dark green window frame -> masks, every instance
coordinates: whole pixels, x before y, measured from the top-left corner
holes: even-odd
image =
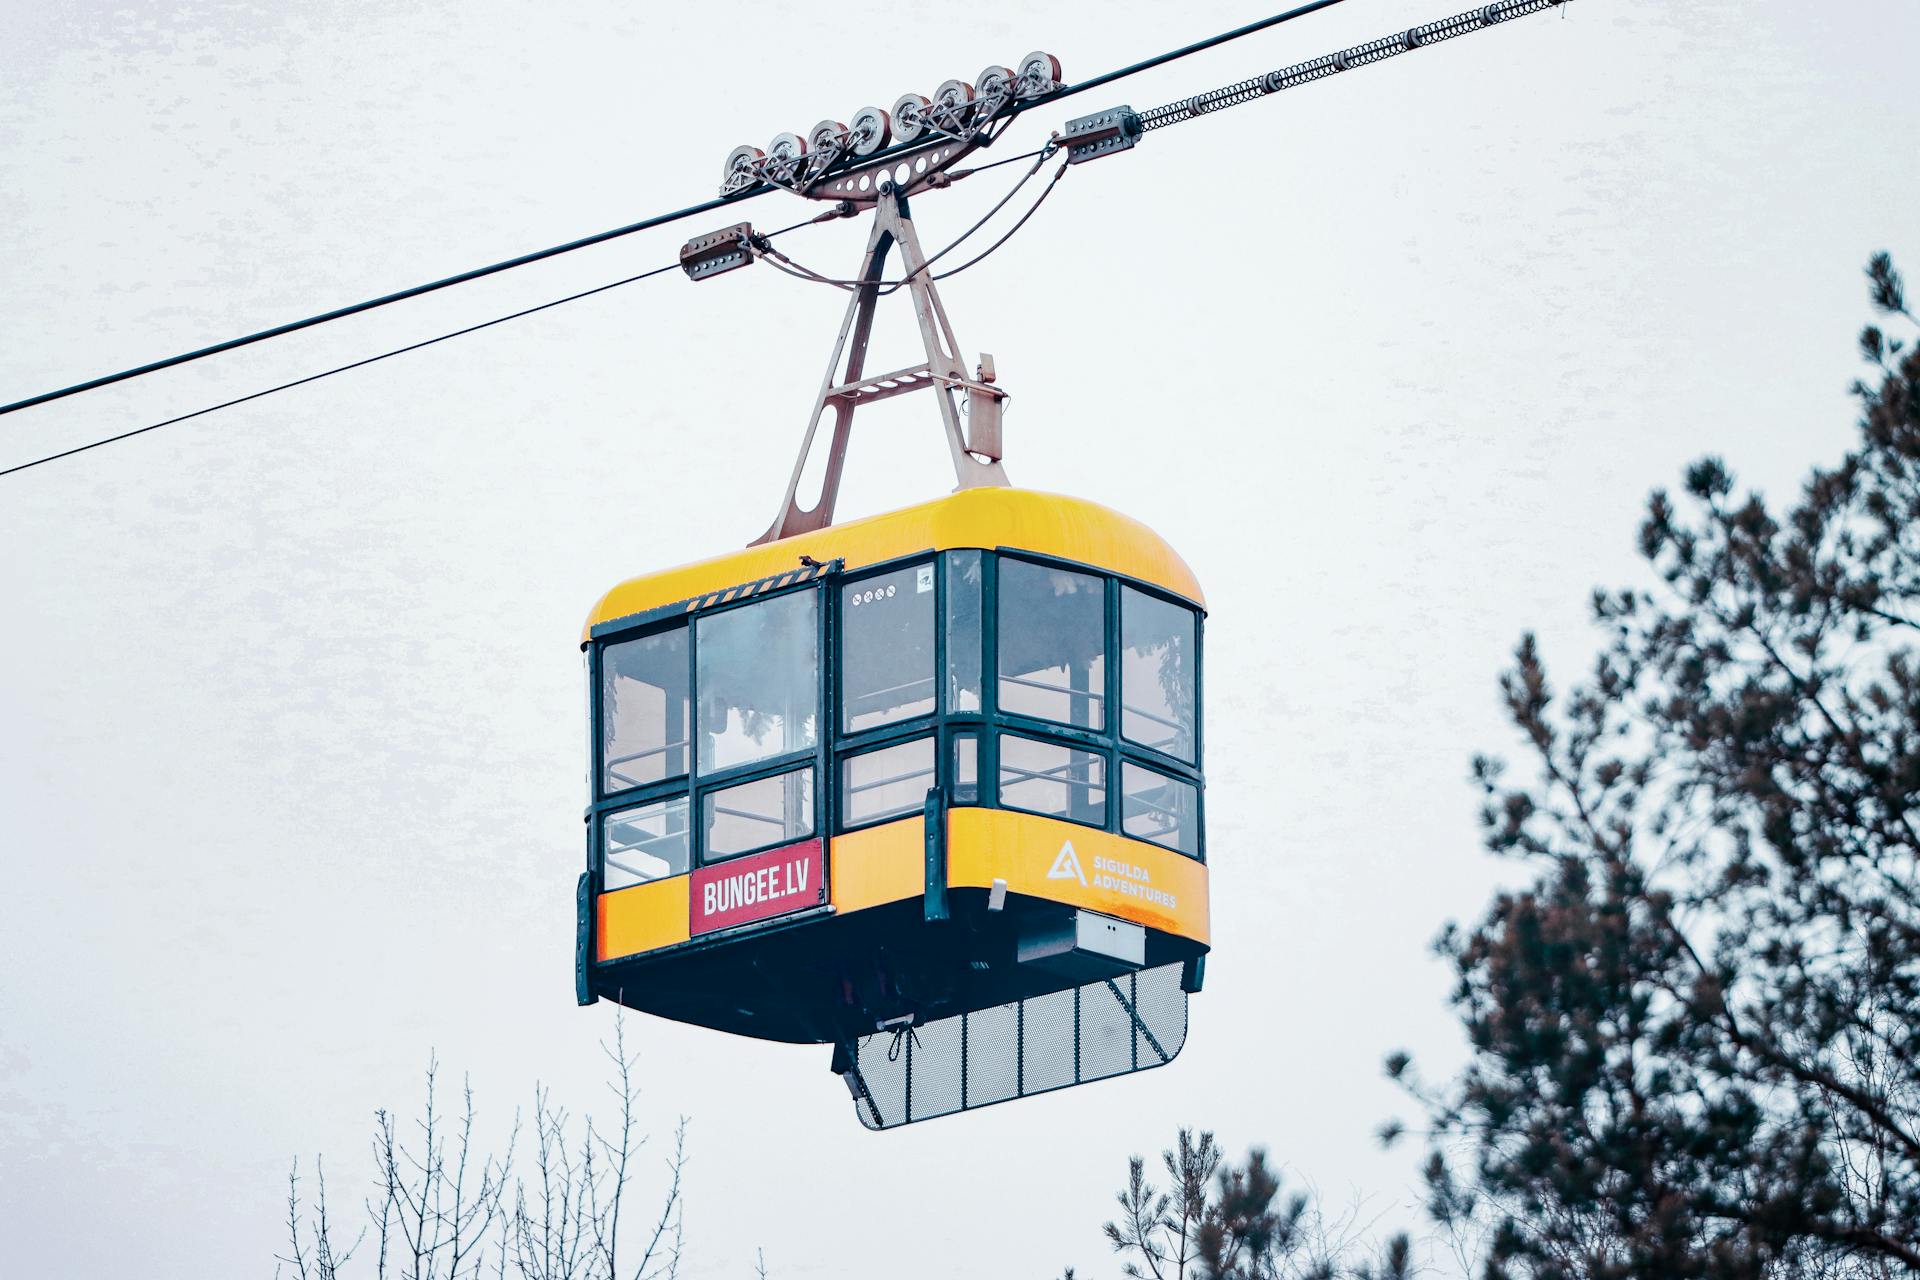
[[[833,789],[830,779],[832,732],[826,720],[836,701],[833,697],[834,662],[815,662],[816,721],[814,746],[704,772],[698,759],[699,620],[808,592],[816,593],[815,639],[816,655],[831,653],[831,592],[840,575],[828,574],[804,583],[698,611],[677,604],[635,620],[634,625],[591,637],[588,646],[589,680],[592,702],[593,797],[587,813],[590,867],[598,889],[604,882],[599,855],[603,839],[602,828],[608,814],[664,799],[687,797],[689,804],[690,869],[732,860],[789,842],[781,839],[722,855],[709,855],[703,818],[709,794],[809,766],[813,769],[813,833],[800,839],[827,838]],[[684,627],[689,681],[695,706],[688,750],[689,773],[631,788],[609,791],[604,787],[605,713],[602,682],[605,650],[619,643]]]
[[[608,813],[683,795],[689,802],[691,868],[745,856],[754,850],[709,859],[701,817],[708,792],[784,773],[809,762],[814,770],[814,837],[827,843],[834,834],[907,817],[904,813],[849,825],[843,821],[841,768],[849,757],[925,738],[933,741],[936,783],[956,806],[1002,807],[999,796],[1000,734],[1008,732],[1102,756],[1107,814],[1102,829],[1123,835],[1124,766],[1131,761],[1195,786],[1199,860],[1206,861],[1204,762],[1205,613],[1189,602],[1148,582],[1069,560],[1006,547],[915,553],[848,573],[831,571],[807,582],[696,612],[678,603],[594,635],[587,644],[592,794],[586,815],[589,869],[600,887],[601,828]],[[606,791],[604,768],[603,654],[612,644],[685,626],[689,681],[698,708],[698,619],[804,591],[819,592],[816,623],[818,716],[815,747],[703,774],[698,767],[696,742],[688,742],[689,773],[633,788]],[[999,703],[999,575],[1008,559],[1089,575],[1103,582],[1103,727],[1096,731],[1001,710]],[[843,589],[920,563],[933,566],[935,701],[930,713],[846,734],[839,687]],[[1121,683],[1121,589],[1123,585],[1191,611],[1195,616],[1193,762],[1125,739]],[[979,640],[981,644],[978,709],[953,708],[952,636],[954,557],[980,557]],[[973,741],[975,780],[971,796],[962,794],[956,767],[956,742]]]
[[[1004,808],[999,799],[999,737],[1003,731],[1096,752],[1105,757],[1107,815],[1103,829],[1124,836],[1122,770],[1130,761],[1194,785],[1197,795],[1195,820],[1201,837],[1194,859],[1206,862],[1204,759],[1205,612],[1190,602],[1151,583],[1070,560],[1002,546],[988,560],[983,616],[993,621],[986,629],[988,650],[983,685],[987,698],[978,758],[980,805]],[[1011,559],[1098,577],[1104,582],[1105,706],[1102,729],[1098,732],[1000,709],[998,697],[999,572]],[[1189,610],[1195,618],[1193,758],[1192,762],[1127,739],[1122,733],[1121,590],[1123,586]]]

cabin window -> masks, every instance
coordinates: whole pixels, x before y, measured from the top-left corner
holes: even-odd
[[[1123,804],[1122,831],[1127,836],[1157,843],[1196,858],[1199,852],[1198,791],[1194,785],[1129,762],[1123,765]]]
[[[1191,763],[1195,758],[1195,664],[1198,619],[1192,610],[1124,585],[1121,591],[1121,633],[1122,733],[1131,741]]]
[[[933,738],[923,738],[907,743],[851,757],[843,762],[841,805],[844,825],[853,827],[923,810],[928,792],[935,784],[935,744]]]
[[[969,733],[956,735],[953,740],[953,756],[951,792],[953,803],[970,805],[979,803],[978,768],[978,735]]]
[[[949,552],[944,558],[948,663],[947,711],[957,713],[980,712],[982,696],[982,553],[976,549]]]
[[[853,733],[933,713],[935,689],[935,566],[930,561],[853,582],[841,589],[841,669],[844,732]]]
[[[999,570],[998,607],[999,703],[1002,710],[1095,731],[1105,728],[1105,581],[1091,575],[1004,557]]]
[[[605,892],[685,873],[689,870],[688,801],[685,796],[611,813],[604,818],[602,829],[602,887]]]
[[[608,646],[602,654],[602,785],[605,792],[619,791],[687,774],[690,713],[690,685],[686,627],[681,627]]]
[[[1099,826],[1106,826],[1105,757],[1094,752],[1010,734],[1000,738],[1000,801],[1007,807]]]
[[[807,767],[707,793],[702,802],[705,859],[728,857],[803,839],[814,833],[814,769]]]
[[[818,590],[804,590],[702,616],[697,620],[698,768],[704,774],[812,748],[816,741],[818,710]]]

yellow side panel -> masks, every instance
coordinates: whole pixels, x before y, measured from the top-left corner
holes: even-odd
[[[687,941],[690,936],[690,876],[683,875],[599,895],[596,901],[596,925],[597,959],[604,961]]]
[[[983,488],[962,491],[926,504],[827,528],[630,580],[608,592],[589,614],[587,633],[597,624],[795,570],[804,555],[823,562],[842,558],[848,571],[919,552],[963,548],[1017,548],[1124,574],[1156,585],[1203,606],[1200,584],[1179,554],[1147,526],[1115,511],[1085,500],[1012,488]]]
[[[1161,846],[1038,815],[983,808],[956,808],[949,812],[949,885],[988,888],[996,877],[1005,880],[1010,891],[1081,907],[1203,943],[1210,941],[1207,868],[1204,864]]]
[[[833,837],[830,857],[832,902],[838,913],[848,912],[921,895],[925,887],[925,854],[924,817],[917,816]]]

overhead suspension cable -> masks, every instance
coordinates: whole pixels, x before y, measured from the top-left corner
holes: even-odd
[[[762,183],[756,187],[480,267],[171,356],[0,405],[1,416],[359,314],[698,215],[768,193],[776,188]],[[1314,0],[1294,8],[1071,85],[1010,107],[1008,117],[1160,66],[1331,7],[1344,0]],[[909,149],[912,144],[900,144],[876,154],[875,159]]]
[[[438,291],[720,208],[731,201],[716,199],[474,269],[245,335],[0,406],[0,416],[180,365]]]
[[[682,264],[673,263],[532,306],[274,386],[0,470],[0,478],[205,415],[415,351],[673,271]],[[803,220],[762,236],[766,241],[834,216],[825,215]]]
[[[536,313],[679,269],[678,262],[657,268],[416,342],[147,425],[44,456],[0,470],[3,477],[258,399],[444,342]]]
[[[1568,0],[1497,0],[1484,6],[1136,114],[1120,109],[1075,125],[1126,117],[1124,135],[1096,148],[1129,147],[1144,133],[1527,15],[1564,5]],[[774,188],[762,187],[657,217],[251,335],[1,407],[0,415],[284,334],[718,208]],[[0,470],[2,477],[456,338],[671,271],[670,264],[125,432]],[[997,251],[1034,216],[1074,160],[1087,158],[1071,131],[1033,152],[1005,158],[968,171],[979,172],[1036,157],[1034,166],[983,217],[917,269],[922,272],[977,232],[1021,190],[1050,156],[1064,145],[1070,154],[1026,212],[989,247],[962,265],[928,278],[939,281],[960,274]],[[1019,105],[1022,111],[1165,63],[1342,1],[1321,0]],[[862,288],[862,282],[837,280],[812,271],[767,244],[775,236],[841,216],[836,210],[752,239],[756,255],[793,275],[845,288]],[[880,286],[884,294],[905,286],[912,276]],[[1102,135],[1120,131],[1102,126]]]

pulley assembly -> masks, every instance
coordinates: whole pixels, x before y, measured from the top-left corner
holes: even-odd
[[[780,133],[764,149],[750,145],[737,146],[726,158],[720,195],[738,195],[763,183],[817,198],[869,201],[875,198],[877,179],[893,168],[892,158],[910,150],[938,148],[938,156],[918,155],[907,175],[897,175],[895,185],[904,188],[990,140],[987,130],[997,120],[1008,120],[1015,105],[1043,98],[1061,88],[1059,60],[1038,50],[1023,57],[1016,68],[990,64],[971,82],[955,79],[940,84],[931,97],[916,93],[903,94],[888,111],[875,106],[862,107],[847,124],[833,119],[822,120],[805,134]],[[886,152],[887,163],[863,166]]]

